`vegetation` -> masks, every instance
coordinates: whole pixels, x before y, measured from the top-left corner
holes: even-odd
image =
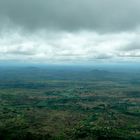
[[[50,140],[112,140],[139,140],[140,138],[140,73],[134,72],[114,72],[103,70],[86,69],[86,68],[81,69],[75,68],[63,68],[57,69],[51,67],[47,68],[43,67],[39,68],[35,67],[2,67],[0,70],[0,139],[3,140]]]

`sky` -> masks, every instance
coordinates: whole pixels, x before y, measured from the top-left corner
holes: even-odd
[[[15,62],[28,62],[51,63],[109,63],[116,62],[120,63],[125,62],[140,62],[140,0],[116,0],[118,1],[110,0],[0,0],[0,62],[12,61]]]

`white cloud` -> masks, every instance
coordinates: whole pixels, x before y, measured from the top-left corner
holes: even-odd
[[[24,61],[28,60],[29,61],[48,62],[81,61],[102,61],[100,60],[107,61],[128,60],[136,58],[136,56],[138,60],[140,56],[140,50],[137,50],[137,52],[134,52],[133,48],[133,44],[135,40],[136,40],[140,37],[139,33],[135,32],[129,32],[109,34],[98,34],[95,32],[84,31],[76,32],[64,32],[42,31],[37,31],[31,34],[23,33],[21,29],[16,31],[14,30],[9,32],[5,32],[1,34],[0,43],[0,60],[20,60]],[[131,47],[127,44],[131,44],[132,48],[131,46],[132,51],[126,49],[128,45],[128,49],[129,48]]]

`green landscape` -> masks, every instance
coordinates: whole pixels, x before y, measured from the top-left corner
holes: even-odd
[[[32,140],[140,140],[140,75],[139,71],[126,71],[128,70],[119,71],[111,69],[79,67],[36,67],[32,66],[26,67],[7,67],[1,66],[0,71],[0,140],[23,140],[27,139]]]

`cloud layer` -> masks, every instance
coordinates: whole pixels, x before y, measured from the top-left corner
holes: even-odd
[[[48,31],[47,33],[42,31],[28,35],[30,34],[24,34],[21,32],[14,33],[10,35],[8,33],[2,36],[4,37],[0,39],[0,58],[4,60],[4,59],[19,60],[42,61],[51,62],[55,62],[64,61],[62,62],[71,61],[100,61],[98,60],[107,61],[118,60],[120,59],[127,60],[129,56],[130,58],[139,57],[140,53],[139,52],[140,48],[137,44],[133,49],[132,45],[138,35],[134,33],[129,33],[107,34],[98,34],[95,32],[84,31],[72,33],[64,32],[52,32]]]
[[[139,11],[140,4],[139,0],[119,0],[115,1],[111,0],[77,0],[73,1],[69,0],[6,0],[0,0],[0,60],[15,60],[49,62],[88,61],[129,61],[133,60],[135,61],[139,61],[140,53],[140,29],[139,31],[140,23],[140,9]]]
[[[23,0],[25,1],[17,0],[0,0],[0,15],[4,20],[8,20],[8,19],[15,24],[20,25],[24,27],[29,29],[52,28],[68,30],[86,29],[90,29],[103,32],[114,31],[130,30],[135,28],[139,26],[140,20],[140,12],[139,10],[140,4],[139,0],[119,0],[115,1],[109,0],[77,0],[73,1],[69,0],[29,0]]]

